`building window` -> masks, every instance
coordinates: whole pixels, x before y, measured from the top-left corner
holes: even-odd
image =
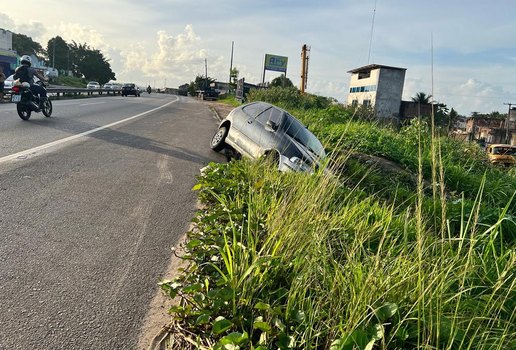
[[[358,79],[363,79],[370,78],[370,71],[366,71],[364,72],[359,72],[358,75]]]
[[[371,106],[371,100],[364,100],[363,102],[363,106],[367,107]]]
[[[352,100],[352,104],[350,104],[354,107],[358,106],[358,100]]]
[[[372,92],[376,91],[377,87],[376,85],[367,85],[369,86],[351,87],[350,89],[350,93],[371,92]]]

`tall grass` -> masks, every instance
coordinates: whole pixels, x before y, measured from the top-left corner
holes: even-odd
[[[204,206],[194,220],[196,228],[188,234],[185,258],[192,263],[177,280],[162,282],[163,289],[172,297],[181,296],[180,303],[172,309],[177,348],[229,349],[516,349],[516,267],[514,206],[515,184],[513,174],[499,171],[485,164],[478,148],[429,135],[424,124],[414,124],[399,132],[359,119],[338,107],[324,106],[324,110],[298,110],[297,114],[321,138],[328,142],[338,168],[310,175],[299,173],[279,173],[267,162],[234,161],[227,164],[209,164],[195,187]],[[391,177],[352,157],[358,152],[369,153],[393,160],[410,174]]]
[[[211,164],[197,187],[204,202],[210,205],[199,214],[197,231],[190,233],[189,255],[194,261],[180,288],[170,283],[163,284],[170,293],[183,292],[184,304],[175,310],[199,337],[198,342],[212,348],[224,348],[223,344],[258,349],[331,349],[374,348],[388,349],[409,348],[505,349],[515,345],[514,248],[502,242],[500,223],[487,228],[465,220],[458,237],[444,236],[425,227],[423,213],[413,206],[402,213],[372,197],[355,199],[353,190],[342,192],[340,181],[328,175],[280,174],[265,165],[243,161],[222,165]],[[481,204],[479,196],[474,210]]]

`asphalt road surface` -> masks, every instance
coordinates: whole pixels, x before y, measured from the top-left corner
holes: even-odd
[[[19,120],[13,104],[0,104],[0,349],[135,349],[149,302],[158,290],[157,283],[167,267],[171,253],[170,249],[187,229],[195,211],[196,195],[192,190],[200,169],[211,161],[225,162],[225,157],[210,150],[209,142],[218,125],[213,113],[202,103],[186,97],[154,94],[138,97],[100,97],[85,99],[54,101],[53,118],[46,118],[40,113],[32,115],[29,121]]]

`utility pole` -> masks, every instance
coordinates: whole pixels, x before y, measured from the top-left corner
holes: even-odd
[[[301,58],[301,79],[300,90],[303,95],[308,84],[307,83],[308,67],[309,57],[310,47],[308,47],[305,43],[302,47]]]
[[[52,65],[54,69],[55,67],[55,50],[56,42],[56,38],[54,38],[53,43],[53,63]]]
[[[207,58],[205,58],[205,90],[209,89],[208,88],[208,78],[207,63]]]
[[[506,129],[505,142],[506,144],[510,144],[509,135],[510,122],[511,108],[512,105],[516,105],[516,103],[504,103],[504,105],[508,105],[508,112],[506,120]]]
[[[231,83],[232,73],[233,56],[234,45],[234,41],[232,41],[231,55],[230,64],[229,76],[228,85],[228,90],[230,90],[230,88],[229,88]]]

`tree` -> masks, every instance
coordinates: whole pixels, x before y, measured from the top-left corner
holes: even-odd
[[[45,56],[46,52],[40,44],[32,40],[32,38],[22,34],[12,33],[12,49],[17,51],[18,55],[34,55],[36,56],[41,55]]]
[[[283,74],[278,77],[274,78],[269,85],[271,87],[292,87],[294,86],[291,80],[288,78]]]
[[[192,96],[195,96],[199,90],[207,90],[211,84],[215,82],[217,80],[212,78],[203,76],[201,75],[197,75],[195,79],[195,81],[190,82],[188,89],[188,93]]]
[[[230,90],[235,90],[236,88],[239,72],[240,71],[236,68],[232,68],[230,72],[230,80],[229,84]]]
[[[60,36],[56,36],[56,37],[49,40],[47,44],[47,50],[49,61],[49,65],[59,70],[69,70],[69,45]]]
[[[116,80],[115,74],[111,69],[109,62],[99,50],[93,49],[85,44],[78,44],[74,42],[69,46],[70,52],[71,65],[74,76],[83,77],[87,80],[93,80],[98,81],[101,85],[111,80]]]
[[[449,109],[446,104],[437,102],[439,103],[437,103],[433,105],[435,109],[433,110],[435,111],[434,120],[435,126],[440,127],[448,127],[449,125]]]
[[[448,132],[450,132],[453,126],[458,119],[459,118],[459,114],[453,109],[452,107],[448,115]]]
[[[432,96],[427,94],[423,92],[419,92],[414,96],[416,97],[412,97],[412,101],[417,103],[424,104],[430,104]]]

